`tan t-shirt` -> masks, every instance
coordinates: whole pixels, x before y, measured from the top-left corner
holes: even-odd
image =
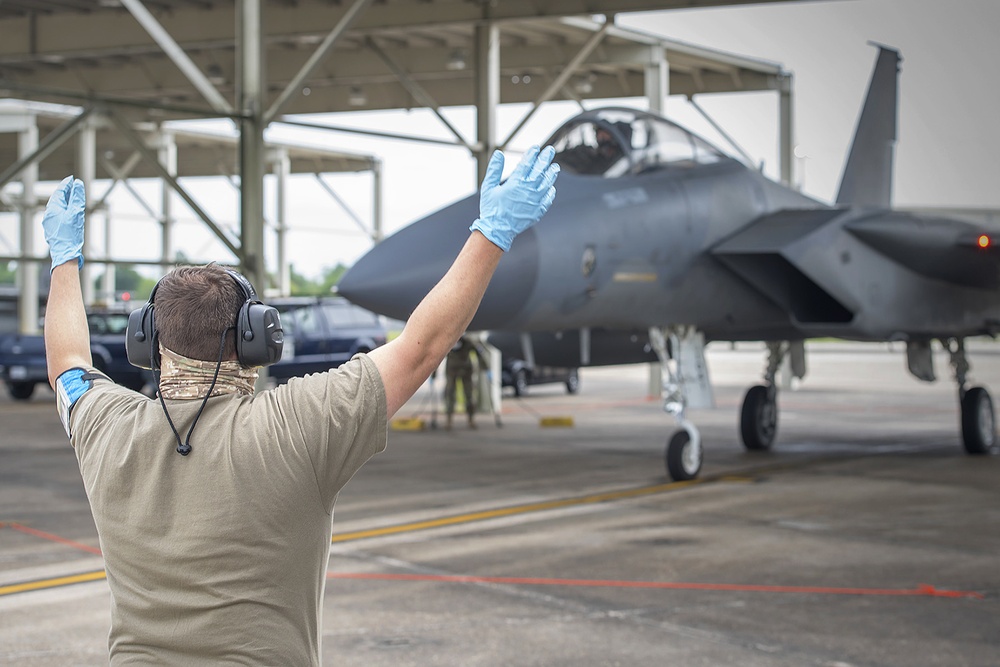
[[[175,452],[176,442],[159,403],[102,379],[78,400],[71,414],[71,436],[99,534],[112,596],[112,625],[109,641],[112,664],[216,665],[229,662],[256,665],[319,665],[322,605],[332,530],[332,511],[338,492],[364,462],[387,446],[386,394],[376,366],[366,355],[359,355],[338,370],[290,380],[287,384],[249,398],[230,395],[210,398],[191,438],[192,451],[186,458]],[[167,400],[168,411],[183,440],[202,400]]]

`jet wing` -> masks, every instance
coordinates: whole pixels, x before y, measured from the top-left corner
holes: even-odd
[[[802,330],[813,335],[838,335],[877,338],[900,332],[948,331],[951,324],[963,331],[988,331],[994,324],[1000,276],[1000,229],[964,221],[888,210],[850,210],[837,208],[784,210],[762,216],[713,247],[710,254],[792,315]]]
[[[711,254],[786,311],[791,313],[798,322],[848,323],[854,317],[852,310],[818,282],[805,255],[813,240],[823,236],[824,228],[847,213],[839,209],[817,209],[784,210],[762,216],[712,248]]]

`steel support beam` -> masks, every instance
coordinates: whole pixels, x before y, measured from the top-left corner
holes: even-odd
[[[240,222],[242,245],[239,254],[242,272],[261,293],[267,288],[264,255],[263,189],[265,153],[263,108],[264,86],[261,0],[246,0],[237,4],[237,23],[240,97],[239,104],[243,119],[240,124]]]
[[[161,180],[160,202],[161,244],[161,256],[165,272],[174,260],[174,247],[172,237],[174,222],[171,188],[168,182]],[[174,134],[166,131],[159,132],[158,161],[171,176],[176,178],[177,172],[177,147]]]
[[[375,228],[369,230],[363,221],[323,178],[321,174],[317,173],[315,175],[318,182],[323,188],[334,200],[357,226],[362,231],[376,243],[378,240]]]
[[[501,148],[506,148],[512,140],[541,106],[560,90],[564,86],[579,67],[599,44],[612,24],[611,20],[606,20],[604,24],[589,38],[574,57],[566,65],[559,74],[537,99],[529,111],[501,144]]]
[[[298,120],[282,117],[273,122],[299,127],[369,136],[422,143],[460,147],[468,147],[463,139],[455,140],[448,140],[404,134],[331,125]]]
[[[489,160],[497,146],[496,141],[496,110],[500,102],[500,44],[499,29],[495,23],[490,22],[483,24],[477,24],[475,28],[476,76],[475,81],[476,89],[475,93],[477,116],[477,139],[479,147],[476,152],[477,164],[477,188],[483,180]]]
[[[287,194],[288,182],[291,171],[291,162],[287,151],[278,149],[273,156],[273,172],[276,178],[276,185],[275,204],[276,210],[274,219],[277,242],[277,287],[281,296],[289,296],[291,288],[290,264],[288,260],[287,237],[288,233],[287,216]]]
[[[383,240],[384,236],[382,214],[382,161],[375,159],[372,167],[373,189],[373,239],[376,244]]]
[[[97,209],[105,207],[107,201],[112,193],[119,183],[127,184],[127,179],[134,168],[138,165],[142,158],[138,152],[133,151],[129,157],[120,169],[115,166],[111,161],[102,155],[98,154],[98,162],[112,177],[112,181],[101,197],[92,204],[93,208]]]
[[[18,305],[19,333],[26,335],[36,335],[39,330],[39,299],[38,290],[39,267],[36,262],[24,261],[18,263],[19,301]],[[35,237],[35,188],[38,178],[38,162],[34,161],[27,164],[21,172],[22,193],[20,203],[20,236],[21,252],[27,254],[34,253]],[[35,116],[30,116],[26,127],[18,133],[18,152],[20,160],[37,152],[39,135]]]
[[[721,127],[692,97],[688,101],[716,131],[727,140],[727,141],[746,161],[748,165],[756,169],[755,160],[745,149],[736,142],[734,138]]]
[[[666,100],[669,95],[669,65],[664,47],[659,46],[651,46],[649,50],[650,59],[644,70],[644,88],[649,110],[658,115],[664,115]]]
[[[475,153],[478,147],[470,144],[442,113],[439,106],[432,96],[428,93],[380,47],[374,39],[370,38],[365,41],[368,46],[385,64],[401,84],[418,103],[432,110],[439,119],[469,151]]]
[[[92,108],[87,108],[77,116],[68,120],[47,135],[39,144],[35,151],[29,155],[23,156],[15,163],[0,173],[0,188],[15,178],[27,165],[39,163],[62,145],[77,129],[79,125],[89,117],[92,112]]]
[[[81,180],[87,193],[93,192],[95,186],[97,154],[96,143],[96,126],[94,122],[94,118],[90,118],[80,129],[78,135],[78,146],[76,178]],[[93,281],[93,266],[85,261],[81,271],[80,279],[84,304],[92,304],[95,300],[95,289]],[[92,238],[94,225],[92,208],[88,207],[85,212],[84,242],[82,252],[85,260],[91,255],[93,246]]]
[[[171,36],[144,6],[140,0],[119,0],[164,52],[216,111],[228,114],[232,113],[233,108]]]
[[[152,151],[124,118],[113,109],[108,109],[107,114],[122,135],[144,159],[157,174],[160,178],[166,180],[191,209],[215,234],[226,247],[232,252],[235,257],[240,257],[242,251],[195,201],[172,175],[167,172]]]
[[[361,13],[371,4],[372,0],[356,0],[354,4],[349,8],[313,54],[286,87],[268,110],[264,116],[264,123],[267,124],[274,120],[287,106],[291,101],[293,96],[299,92],[304,82],[327,57],[342,34],[350,28]]]
[[[780,168],[780,179],[783,184],[789,187],[793,187],[794,179],[793,168],[794,164],[793,155],[794,148],[793,107],[793,79],[791,73],[785,73],[779,80],[780,84],[779,93],[779,145],[778,156]]]

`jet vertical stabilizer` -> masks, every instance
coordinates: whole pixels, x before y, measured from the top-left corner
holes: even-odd
[[[897,136],[898,78],[900,57],[898,51],[879,45],[879,53],[842,177],[836,203],[840,205],[885,208],[891,208],[894,148]]]

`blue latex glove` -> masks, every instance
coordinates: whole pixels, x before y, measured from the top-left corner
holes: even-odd
[[[556,191],[554,185],[559,172],[559,166],[551,163],[556,151],[549,145],[541,151],[534,145],[526,153],[509,178],[502,185],[500,181],[504,165],[504,158],[501,151],[495,151],[488,165],[480,193],[480,217],[471,225],[470,230],[478,230],[493,243],[505,251],[509,250],[515,236],[530,227],[542,217],[554,200]]]
[[[43,223],[44,234],[50,250],[52,268],[73,260],[78,260],[78,270],[83,264],[84,225],[86,198],[84,186],[81,180],[68,176],[60,184],[47,203]]]

